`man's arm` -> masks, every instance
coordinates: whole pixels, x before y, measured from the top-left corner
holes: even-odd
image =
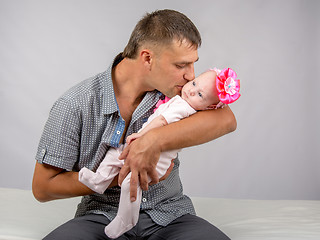
[[[193,115],[178,122],[170,124],[160,129],[155,129],[154,134],[158,136],[165,136],[157,140],[161,151],[165,151],[193,146],[205,143],[211,141],[231,132],[235,131],[237,124],[235,117],[231,110],[228,106],[221,109],[200,111]]]
[[[119,175],[119,183],[121,184],[123,180],[130,171],[132,173],[131,177],[130,194],[133,199],[136,198],[136,190],[139,177],[141,189],[146,190],[148,189],[148,176],[151,178],[153,183],[159,182],[155,168],[161,152],[176,149],[193,146],[205,143],[220,137],[235,130],[237,125],[235,117],[230,108],[227,106],[222,109],[204,111],[200,111],[193,115],[180,121],[164,126],[164,127],[152,129],[140,138],[131,143],[123,152],[118,159],[126,159],[125,164],[122,168]]]
[[[32,188],[33,194],[36,199],[41,202],[45,202],[58,199],[62,199],[93,194],[95,192],[90,189],[80,182],[78,180],[78,172],[68,172],[50,165],[46,164],[41,164],[37,162],[36,163],[33,179]],[[172,162],[166,173],[159,181],[166,179],[170,174],[173,168],[174,164]],[[118,185],[118,176],[116,176],[110,184],[108,188]]]
[[[59,168],[46,164],[41,164],[36,162],[33,179],[32,188],[33,193],[36,199],[41,202],[44,202],[52,200],[59,199],[88,195],[94,193],[93,191],[78,181],[78,172],[69,172]],[[110,187],[117,185],[117,176],[109,186]]]

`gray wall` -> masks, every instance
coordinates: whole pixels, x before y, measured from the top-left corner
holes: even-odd
[[[282,199],[320,199],[319,127],[320,117],[318,102],[319,92],[319,1],[278,0],[264,1],[201,1],[149,1],[57,0],[53,1],[37,0],[16,1],[0,0],[0,133],[0,156],[1,162],[0,187],[10,187],[30,189],[37,145],[50,109],[55,100],[66,90],[78,82],[99,72],[104,71],[114,56],[123,49],[135,24],[145,12],[157,9],[169,8],[181,11],[191,18],[198,27],[203,37],[203,44],[199,51],[200,60],[196,65],[196,75],[213,66],[235,68],[241,81],[242,98],[231,106],[238,120],[238,129],[233,133],[206,144],[186,149],[180,154],[182,163],[181,174],[186,193],[195,196],[231,198]]]

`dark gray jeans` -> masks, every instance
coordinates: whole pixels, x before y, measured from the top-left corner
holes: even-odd
[[[116,240],[131,240],[135,239],[144,240],[231,240],[217,228],[208,222],[201,218],[190,214],[185,215],[175,220],[165,227],[160,226],[154,223],[146,213],[141,213],[137,225],[126,233],[118,238]],[[73,219],[57,228],[44,238],[46,240],[81,240],[79,239],[88,240],[99,240],[97,239],[111,240],[104,234],[104,228],[110,221],[103,215],[92,214]]]

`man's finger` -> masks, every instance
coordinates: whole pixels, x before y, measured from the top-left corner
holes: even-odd
[[[150,185],[157,184],[159,181],[159,177],[156,170],[154,168],[154,170],[148,173],[151,180]]]
[[[149,178],[147,173],[145,170],[144,172],[140,172],[140,186],[142,190],[147,191],[148,189]]]
[[[121,186],[123,181],[126,177],[129,174],[130,170],[129,166],[126,164],[124,164],[119,173],[118,181],[118,185]]]
[[[136,200],[137,194],[137,189],[139,182],[138,176],[138,172],[135,171],[131,173],[130,186],[130,198],[131,202],[134,202]]]
[[[130,145],[127,145],[119,156],[118,158],[119,160],[123,160],[126,159],[130,149]]]

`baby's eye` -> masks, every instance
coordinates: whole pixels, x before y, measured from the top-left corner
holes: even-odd
[[[200,98],[201,97],[202,98],[203,97],[202,93],[199,92],[198,94]]]
[[[197,84],[193,81],[192,84],[194,86]]]

